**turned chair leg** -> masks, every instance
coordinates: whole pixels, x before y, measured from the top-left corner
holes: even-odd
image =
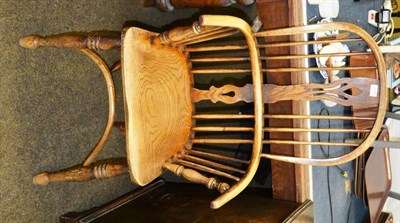
[[[117,162],[101,163],[97,162],[90,166],[77,166],[55,172],[44,172],[40,173],[33,177],[33,184],[45,186],[50,183],[60,182],[64,182],[68,181],[71,182],[75,182],[88,181],[94,179],[106,179],[122,175],[128,173],[128,166],[125,161],[123,162]]]
[[[108,50],[118,48],[120,48],[121,44],[121,39],[119,35],[86,35],[64,34],[59,34],[61,35],[56,35],[44,37],[36,35],[31,35],[21,38],[19,42],[20,46],[30,49],[36,49],[43,46],[58,48],[63,48],[84,49],[84,48],[96,50]]]

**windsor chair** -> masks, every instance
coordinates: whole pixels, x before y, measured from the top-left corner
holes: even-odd
[[[140,185],[146,185],[167,170],[192,182],[204,184],[210,189],[216,188],[222,194],[211,203],[211,208],[219,208],[245,189],[255,174],[261,158],[265,158],[298,164],[326,166],[340,164],[353,160],[367,150],[380,131],[386,106],[385,67],[379,48],[367,33],[355,25],[344,23],[320,24],[271,30],[254,33],[246,22],[238,18],[229,16],[204,15],[191,26],[179,27],[159,34],[135,27],[125,28],[121,39],[104,36],[72,36],[65,35],[49,37],[29,36],[21,39],[20,45],[29,48],[36,48],[40,46],[50,46],[64,48],[78,48],[99,65],[106,79],[109,98],[109,118],[103,135],[82,166],[53,173],[43,172],[34,177],[34,183],[45,185],[50,182],[87,180],[94,178],[105,178],[129,172],[132,181]],[[122,69],[125,123],[118,126],[126,133],[127,164],[103,164],[99,166],[92,163],[104,144],[114,124],[115,95],[110,70],[102,59],[90,49],[106,50],[121,47],[121,63],[117,63],[112,70]],[[350,115],[336,116],[301,114],[269,114],[264,111],[265,105],[274,106],[275,102],[287,100],[308,100],[331,100],[343,107],[373,104],[379,105],[374,117],[363,117]],[[376,72],[378,78],[342,78],[326,85],[315,83],[282,86],[271,84],[263,84],[263,74],[270,72],[303,72],[345,70],[369,69]],[[373,55],[377,66],[359,67],[291,67],[267,68],[264,64],[271,60],[294,60],[323,57],[366,55]],[[281,46],[303,46],[311,44],[328,44],[333,42],[364,42],[372,51],[323,54],[261,56],[262,51]],[[275,155],[263,152],[262,147],[269,144],[348,146],[354,148],[345,155],[324,159]],[[356,129],[350,125],[342,128],[302,128],[268,127],[268,121],[281,119],[297,120],[334,120],[347,123],[356,120],[375,120],[371,129]],[[268,134],[277,132],[293,133],[298,132],[363,133],[367,136],[360,143],[345,143],[343,138],[336,141],[326,141],[270,139]],[[315,40],[294,42],[262,43],[266,37],[299,35],[330,30],[339,30],[352,33],[355,38]],[[233,85],[230,79],[216,87],[195,84],[201,75],[216,77],[228,75],[248,81],[240,86]],[[241,145],[251,145],[248,159],[239,158],[227,150],[236,149]],[[238,104],[250,104],[251,110],[245,114],[227,113],[230,107]],[[203,112],[195,106],[202,104],[211,107]],[[237,37],[243,40],[230,44],[229,38]],[[214,175],[225,180],[220,182]]]

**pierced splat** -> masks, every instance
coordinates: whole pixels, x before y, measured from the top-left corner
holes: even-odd
[[[376,78],[342,78],[329,84],[308,84],[281,86],[272,84],[267,84],[263,85],[263,103],[274,103],[279,101],[292,100],[304,100],[308,101],[317,100],[327,100],[332,101],[344,106],[358,105],[379,104],[379,99],[378,95],[379,91],[379,82]],[[243,101],[248,103],[253,102],[253,88],[251,84],[248,84],[243,87],[239,87],[231,85],[225,85],[219,88],[213,86],[208,90],[201,90],[194,88],[193,91],[194,101],[197,102],[204,100],[210,100],[214,103],[221,101],[226,104],[231,104]]]
[[[204,100],[210,100],[214,103],[218,102],[222,102],[226,104],[232,104],[236,103],[240,101],[244,101],[248,103],[253,102],[254,99],[253,94],[253,87],[251,84],[247,84],[243,87],[239,87],[232,85],[225,85],[219,88],[211,86],[209,90],[201,90],[194,88],[193,93],[194,101],[197,102]]]
[[[264,85],[263,90],[263,99],[264,103],[274,103],[279,101],[292,100],[304,100],[308,101],[315,100],[328,100],[339,104],[345,106],[375,104],[379,104],[379,99],[378,95],[379,91],[378,87],[380,82],[376,79],[370,78],[342,78],[329,84],[306,84],[285,86],[281,86],[270,84]],[[357,94],[352,95],[350,91],[354,91],[357,90]]]

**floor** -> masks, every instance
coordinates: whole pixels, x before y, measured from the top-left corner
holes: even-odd
[[[121,31],[123,26],[135,24],[155,31],[168,28],[167,24],[177,20],[188,22],[194,21],[200,13],[215,13],[214,11],[184,10],[177,10],[173,13],[162,13],[155,9],[141,7],[140,0],[101,0],[93,1],[29,0],[23,1],[1,0],[0,5],[0,124],[0,222],[36,223],[49,222],[58,222],[59,215],[71,211],[81,211],[106,202],[135,188],[127,175],[110,180],[81,183],[51,184],[45,187],[33,185],[32,178],[34,174],[44,170],[53,171],[81,163],[98,139],[104,128],[108,112],[106,87],[102,76],[96,65],[78,51],[41,48],[34,51],[22,48],[18,44],[19,38],[32,34],[48,35],[66,32],[80,32],[96,30]],[[124,137],[117,131],[113,131],[109,140],[99,158],[123,157],[125,153]],[[245,15],[254,10],[254,6],[246,8],[239,6],[235,8],[225,9],[218,13]],[[123,110],[121,94],[117,93],[117,120],[123,120]],[[119,58],[119,51],[102,53],[110,65]],[[121,92],[120,73],[116,72],[114,76],[116,92]]]

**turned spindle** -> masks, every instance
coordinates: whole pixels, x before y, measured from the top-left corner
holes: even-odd
[[[60,182],[64,182],[68,181],[71,182],[75,182],[88,181],[94,179],[105,179],[109,178],[114,177],[128,173],[128,169],[127,164],[113,163],[102,163],[100,164],[96,164],[92,166],[86,167],[82,166],[74,167],[67,169],[55,172],[44,172],[40,173],[33,177],[33,183],[37,185],[45,186],[51,183]]]
[[[20,46],[30,49],[36,49],[43,46],[49,47],[60,48],[68,48],[81,49],[86,48],[96,50],[108,50],[118,48],[121,46],[121,41],[119,36],[113,35],[86,35],[64,34],[57,35],[44,37],[36,35],[31,35],[21,38],[19,42]]]
[[[204,36],[214,33],[212,32],[218,30],[222,29],[220,27],[202,26],[199,25],[199,22],[194,22],[191,26],[187,26],[179,27],[163,32],[158,36],[154,38],[153,43],[154,44],[164,44],[177,43],[183,41],[185,41],[196,38],[200,38]]]
[[[224,193],[225,191],[229,189],[230,186],[226,183],[222,182],[220,182],[215,178],[211,177],[209,178],[192,169],[188,169],[181,165],[178,165],[170,163],[164,163],[163,167],[178,176],[182,177],[187,180],[191,182],[205,185],[208,189],[217,189],[220,193]]]

